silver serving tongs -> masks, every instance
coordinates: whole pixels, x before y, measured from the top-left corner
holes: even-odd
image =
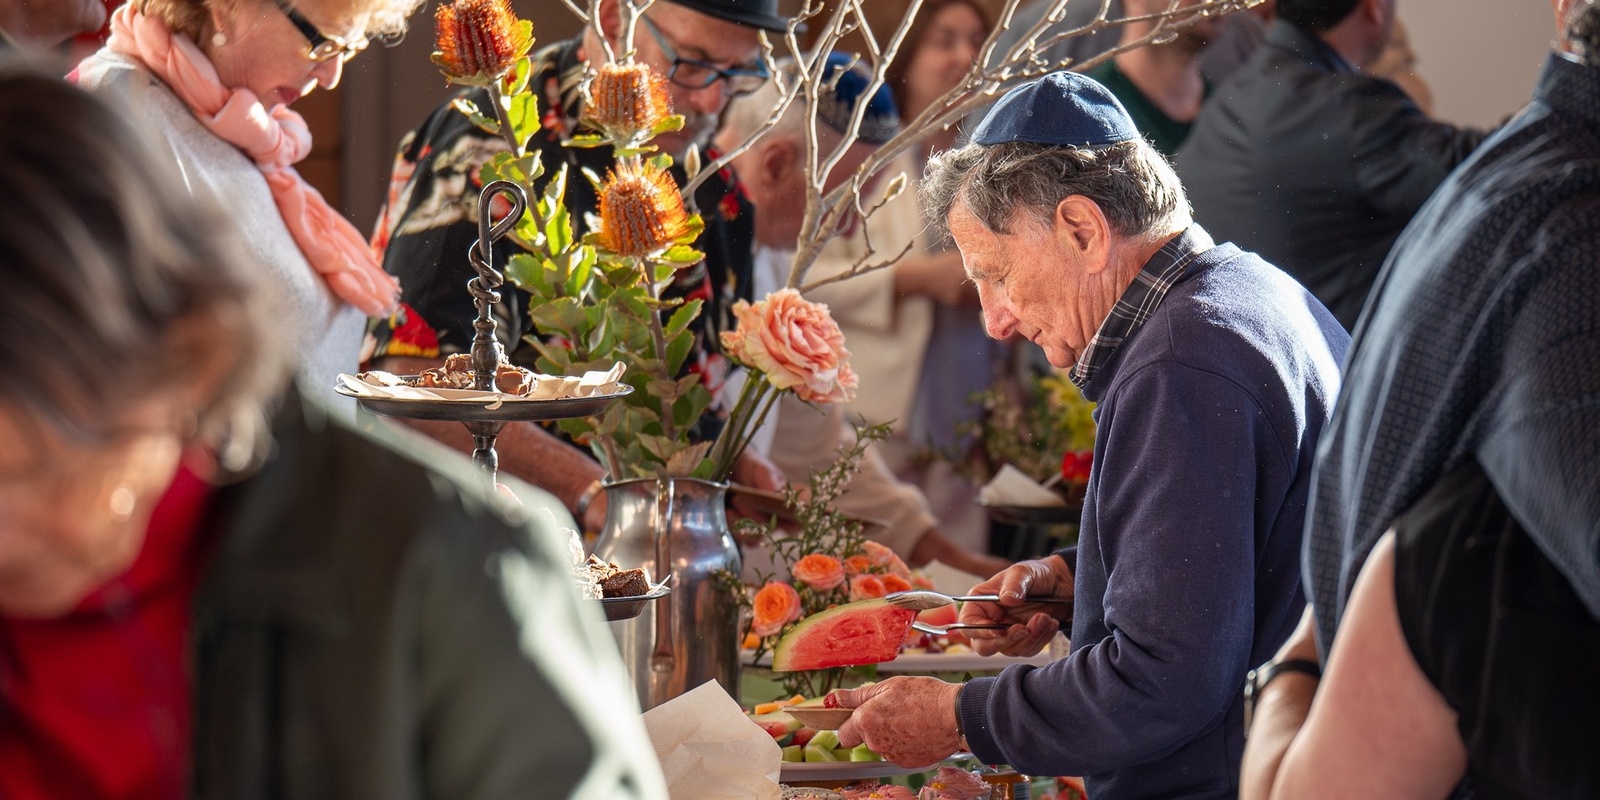
[[[999,602],[998,595],[977,595],[953,596],[930,590],[912,590],[887,594],[884,599],[897,607],[918,611],[941,607],[959,601]],[[1005,630],[1012,626],[1008,623],[973,624],[959,623],[944,625],[933,625],[919,620],[912,623],[912,629],[939,636],[955,630]],[[1062,598],[1039,596],[1028,596],[1025,601],[1031,603],[1064,604],[1070,605],[1072,601]]]
[[[941,607],[956,602],[999,602],[1000,598],[996,595],[975,595],[953,596],[930,590],[913,590],[887,594],[884,599],[895,606],[917,611]],[[1029,596],[1024,599],[1026,603],[1038,603],[1071,605],[1072,601],[1068,599],[1048,596]]]

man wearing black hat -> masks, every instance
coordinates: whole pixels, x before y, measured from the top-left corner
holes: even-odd
[[[1029,338],[1095,402],[1098,432],[1077,547],[1011,567],[972,590],[1001,596],[1000,603],[968,603],[963,622],[1010,622],[1004,632],[972,632],[977,652],[1035,653],[1070,619],[1071,655],[1041,668],[1016,667],[960,685],[922,678],[896,678],[840,697],[858,710],[840,732],[841,743],[864,740],[897,764],[926,763],[965,745],[987,763],[1006,763],[1033,774],[1083,774],[1095,800],[1134,798],[1233,798],[1238,790],[1245,674],[1289,635],[1303,607],[1297,564],[1315,442],[1330,415],[1349,338],[1325,307],[1285,273],[1230,244],[1217,245],[1192,221],[1182,185],[1104,86],[1080,75],[1060,71],[1006,94],[974,132],[971,144],[933,159],[923,185],[924,210],[936,227],[948,228],[979,291],[990,336]],[[1026,603],[1028,595],[1072,600],[1067,608]]]
[[[399,278],[403,291],[401,311],[374,327],[373,366],[407,374],[438,364],[445,355],[469,351],[476,312],[465,286],[474,273],[466,257],[477,236],[476,212],[481,164],[508,147],[500,137],[487,135],[447,102],[402,140],[388,200],[378,222],[375,245],[384,252],[384,268]],[[634,43],[638,59],[666,78],[673,111],[686,117],[684,129],[656,137],[653,143],[681,160],[690,145],[704,146],[729,98],[759,88],[769,78],[760,57],[758,31],[783,32],[788,21],[776,13],[777,0],[675,0],[654,3],[640,19]],[[715,393],[728,365],[713,347],[734,292],[749,285],[753,212],[728,173],[708,179],[695,194],[706,228],[695,246],[707,255],[701,266],[681,272],[668,293],[708,300],[700,319],[697,351],[688,361]],[[614,163],[610,148],[567,148],[561,142],[577,133],[583,98],[579,90],[588,60],[603,58],[604,49],[592,26],[582,36],[535,52],[531,79],[543,117],[541,129],[528,144],[545,164],[544,181],[552,178],[563,163],[569,170],[565,199],[578,235],[587,231],[585,214],[598,211],[594,188],[577,174],[582,167],[603,175]],[[511,423],[499,437],[500,468],[556,494],[587,530],[597,530],[604,520],[604,493],[598,490],[605,470],[587,455],[530,423]],[[527,295],[507,283],[495,312],[500,316],[498,330],[510,361],[532,368],[536,354],[521,341],[531,330]],[[736,481],[775,489],[782,481],[770,464],[748,456],[735,469]],[[472,449],[471,438],[460,424],[417,422],[426,433],[466,452]],[[598,8],[600,26],[613,43],[620,41],[621,17],[616,0],[605,0]],[[497,260],[503,264],[511,246],[502,241]],[[490,107],[480,89],[473,95],[479,108]],[[672,172],[682,182],[681,167]]]

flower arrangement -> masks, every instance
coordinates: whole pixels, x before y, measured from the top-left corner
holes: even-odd
[[[797,523],[795,529],[784,530],[774,521],[763,524],[741,519],[734,527],[745,540],[755,540],[773,552],[775,569],[773,573],[757,572],[757,586],[746,595],[750,606],[750,624],[746,642],[757,660],[771,651],[779,639],[799,620],[837,605],[918,588],[932,588],[924,578],[913,573],[894,551],[862,536],[863,521],[838,512],[834,502],[847,486],[869,444],[888,437],[889,425],[858,428],[856,442],[839,450],[838,457],[828,468],[811,473],[808,488],[792,487],[785,490],[785,500]],[[775,673],[787,696],[820,697],[840,685],[848,669],[842,668]]]
[[[1051,482],[1056,475],[1068,496],[1081,498],[1092,463],[1096,426],[1092,415],[1095,404],[1085,398],[1080,391],[1063,373],[1031,374],[1020,393],[1009,387],[999,385],[975,396],[984,411],[979,419],[960,428],[969,446],[966,452],[935,454],[947,459],[976,483],[987,482],[1004,464],[1010,464],[1040,483]]]
[[[593,451],[613,480],[671,475],[726,481],[737,458],[782,391],[794,391],[811,403],[848,400],[857,385],[840,332],[825,308],[790,291],[732,308],[739,324],[721,342],[730,358],[752,373],[715,442],[693,442],[689,434],[714,401],[701,375],[685,368],[696,337],[690,325],[701,313],[704,300],[663,297],[679,272],[699,264],[704,255],[693,246],[705,226],[669,172],[675,161],[650,143],[655,136],[682,128],[685,118],[672,112],[664,81],[623,46],[615,59],[592,70],[582,122],[595,132],[565,138],[563,147],[611,147],[616,162],[603,178],[587,169],[570,176],[564,163],[550,176],[530,143],[542,124],[530,78],[531,23],[515,18],[507,0],[460,0],[437,9],[438,37],[434,60],[452,83],[485,88],[490,112],[459,99],[456,108],[487,132],[504,138],[509,148],[483,165],[481,181],[509,180],[526,188],[531,202],[509,237],[521,247],[505,267],[506,278],[529,294],[529,318],[537,335],[529,338],[542,371],[571,375],[624,362],[633,393],[595,418],[561,420],[560,429]],[[564,201],[568,180],[590,180],[598,199],[598,214],[583,220],[584,236]],[[698,156],[692,150],[684,167],[691,177],[699,171]]]

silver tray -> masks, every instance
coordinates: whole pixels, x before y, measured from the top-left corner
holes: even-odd
[[[649,592],[643,595],[623,597],[600,598],[606,614],[607,620],[612,622],[632,619],[640,615],[645,609],[648,603],[658,600],[670,594],[671,590],[670,586],[664,585],[657,585]]]
[[[570,398],[537,400],[507,396],[494,403],[475,400],[439,400],[419,398],[379,398],[359,395],[341,385],[334,388],[337,393],[353,398],[363,408],[378,415],[416,419],[470,422],[538,421],[587,417],[601,413],[612,402],[633,393],[633,387],[624,383],[612,394]]]

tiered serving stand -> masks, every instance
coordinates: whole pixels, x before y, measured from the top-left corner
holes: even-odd
[[[377,415],[412,419],[454,421],[463,424],[475,438],[473,458],[492,483],[498,472],[497,437],[507,423],[589,417],[603,412],[610,404],[634,391],[625,383],[609,394],[557,399],[531,399],[500,395],[469,400],[434,397],[375,397],[361,394],[341,384],[334,391],[353,398],[361,407]],[[477,311],[471,354],[474,391],[493,392],[497,367],[504,362],[504,352],[496,337],[497,322],[490,311],[500,300],[504,274],[493,265],[493,244],[510,233],[528,206],[525,190],[513,181],[497,180],[484,187],[478,202],[479,237],[468,254],[476,275],[467,285]],[[650,602],[670,594],[670,588],[662,584],[643,596],[602,599],[609,620],[616,621],[638,616]],[[511,210],[497,221],[492,219],[492,199],[499,194],[511,203]]]

